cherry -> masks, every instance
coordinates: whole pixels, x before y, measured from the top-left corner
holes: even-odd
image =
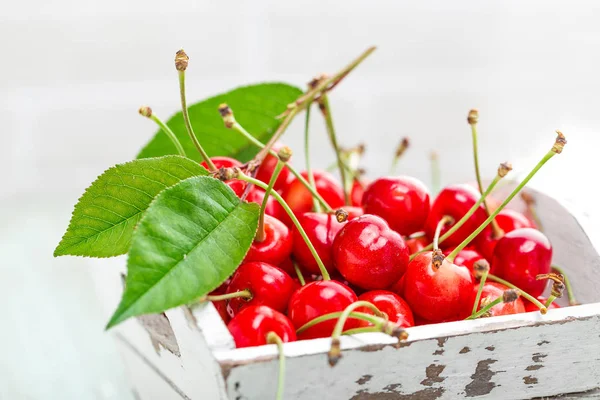
[[[362,199],[365,191],[365,187],[366,187],[365,183],[357,179],[354,179],[351,189],[350,195],[351,205],[355,207],[359,207],[362,206]]]
[[[293,293],[288,306],[288,315],[294,326],[297,329],[313,319],[326,314],[343,311],[349,305],[357,301],[357,296],[350,288],[339,282],[328,280],[330,281],[317,281],[306,284]],[[325,337],[331,336],[337,320],[329,320],[317,324],[298,335],[302,339],[307,339]],[[347,329],[358,327],[357,326],[356,320],[351,319],[345,325]]]
[[[356,219],[357,218],[365,214],[363,207],[351,206],[344,206],[342,209],[348,213],[348,220]]]
[[[235,272],[227,289],[226,293],[232,293],[247,290],[253,295],[250,299],[240,297],[230,299],[228,305],[228,309],[232,315],[236,315],[242,310],[250,306],[263,305],[269,306],[277,311],[286,312],[288,301],[292,294],[297,287],[291,276],[279,268],[264,262],[250,262],[241,265]]]
[[[377,215],[386,220],[390,227],[402,235],[408,235],[422,229],[428,216],[430,209],[430,197],[426,187],[422,182],[414,178],[405,176],[398,177],[385,177],[377,179],[368,186],[363,195],[362,203],[366,213]]]
[[[241,167],[242,163],[235,159],[229,157],[219,156],[209,158],[213,163],[217,169],[224,168]],[[243,181],[235,179],[232,179],[225,182],[233,191],[239,197],[244,193],[247,183]],[[204,160],[201,164],[204,168],[209,169],[208,165]]]
[[[414,254],[420,251],[429,245],[430,241],[424,234],[423,235],[412,237],[412,235],[405,239],[405,242],[409,249],[409,254]]]
[[[540,310],[538,306],[530,302],[531,301],[524,300],[525,313],[526,312],[530,312],[535,311],[539,312]],[[555,302],[553,302],[546,308],[551,309],[555,309],[560,308],[562,307]],[[538,296],[537,299],[539,301],[543,304],[545,304],[547,300],[547,298],[542,296]]]
[[[466,248],[458,252],[454,260],[454,264],[466,267],[470,272],[475,273],[473,267],[475,262],[484,258],[480,253],[473,249],[469,248]],[[444,251],[444,253],[447,257],[455,248],[451,248]]]
[[[389,227],[385,220],[375,215],[366,214],[346,223],[335,238],[333,246],[333,256],[336,268],[350,283],[365,289],[384,289],[397,282],[404,273],[408,264],[409,258],[408,248],[400,234]]]
[[[377,307],[381,311],[387,314],[389,321],[397,324],[402,327],[409,327],[414,326],[414,320],[412,312],[407,303],[399,296],[392,292],[384,290],[374,290],[372,291],[366,292],[359,296],[358,300],[368,301]],[[373,311],[365,307],[356,308],[356,311],[375,315]],[[359,326],[365,327],[371,325],[368,321],[359,320]]]
[[[276,218],[281,221],[288,216],[285,211],[281,205],[277,202],[273,196],[269,196],[265,210],[265,214],[269,215]],[[253,185],[246,198],[247,202],[253,202],[257,204],[262,205],[263,200],[265,195],[265,191],[263,189]]]
[[[283,223],[277,219],[269,215],[265,215],[264,224],[265,239],[261,242],[254,240],[243,262],[258,261],[263,261],[274,265],[278,265],[285,261],[291,254],[293,243],[293,238],[289,228]]]
[[[259,167],[255,178],[267,184],[268,184],[279,160],[278,157],[271,154],[267,154],[267,155]],[[274,185],[274,190],[282,190],[286,187],[289,182],[291,177],[289,169],[285,166],[281,171]],[[275,143],[271,149],[276,153],[285,145],[279,143]]]
[[[219,314],[224,323],[226,324],[232,319],[228,312],[227,307],[227,301],[213,301],[212,303]],[[228,286],[230,282],[230,279],[228,279],[220,286],[216,289],[209,293],[210,296],[219,295],[225,294]]]
[[[399,295],[399,296],[403,296],[404,290],[405,273],[398,281],[391,286],[390,286],[389,290]]]
[[[296,340],[296,336],[294,327],[289,319],[281,313],[269,307],[259,305],[245,308],[229,322],[228,328],[238,348],[264,345],[267,344],[267,334],[272,331],[280,338],[282,342],[292,342]]]
[[[503,209],[496,217],[495,219],[498,226],[504,234],[520,228],[534,228],[533,223],[521,213],[517,211],[509,209]],[[489,230],[482,233],[477,239],[475,245],[482,255],[488,260],[492,260],[494,249],[500,237],[494,237],[493,230]]]
[[[478,191],[469,185],[462,184],[448,186],[441,191],[433,203],[425,225],[425,230],[428,236],[432,239],[438,222],[446,215],[452,217],[455,221],[459,221],[480,198]],[[464,240],[486,220],[487,214],[483,205],[480,205],[470,218],[455,232],[446,239],[442,244],[445,247],[451,247],[456,246]],[[442,235],[453,225],[447,225],[441,231]],[[484,231],[489,230],[489,226]]]
[[[329,214],[308,212],[301,215],[298,219],[326,268],[330,273],[334,270],[332,254],[332,246],[334,239],[343,226],[343,224],[338,222],[334,214]],[[292,228],[293,236],[293,254],[295,259],[299,262],[303,269],[313,274],[320,274],[319,267],[308,247],[295,226]]]
[[[519,297],[513,302],[507,302],[509,303],[502,302],[492,307],[489,311],[489,316],[495,316],[516,314],[525,312],[525,305],[523,300]],[[483,287],[480,302],[478,308],[479,311],[486,303],[494,300],[499,297],[503,296],[504,291],[509,290],[507,286],[494,282],[486,282]],[[476,296],[480,284],[476,284],[473,289],[474,296]],[[470,305],[469,311],[470,313],[472,307]],[[536,310],[539,310],[536,305]]]
[[[294,267],[293,260],[289,257],[282,262],[277,265],[277,266],[291,276],[294,277],[296,276],[296,272]]]
[[[434,258],[434,252],[426,252],[418,255],[409,263],[405,276],[404,289],[404,298],[409,305],[414,315],[431,322],[438,322],[463,319],[469,316],[475,299],[473,292],[473,278],[471,272],[465,267],[457,265],[447,260],[438,252]]]
[[[510,282],[522,290],[535,297],[542,294],[547,284],[547,280],[536,280],[537,274],[546,274],[551,271],[552,247],[546,236],[536,229],[528,228],[521,228],[505,234],[503,238],[499,240],[495,248],[490,272]]]
[[[344,197],[342,189],[332,175],[324,171],[313,170],[316,190],[330,206],[334,209],[344,206]],[[287,186],[282,195],[284,199],[293,211],[295,215],[300,215],[313,209],[313,199],[312,195],[306,187],[299,180],[294,178]],[[308,176],[306,170],[300,174],[306,179]],[[283,221],[288,225],[292,222],[288,219]]]

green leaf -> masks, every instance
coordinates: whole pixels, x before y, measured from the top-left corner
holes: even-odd
[[[103,173],[85,192],[76,204],[67,230],[55,251],[53,256],[71,255],[97,257],[109,257],[124,254],[128,251],[135,226],[156,195],[166,188],[192,176],[207,175],[207,171],[195,161],[179,156],[165,156],[165,157],[136,160],[114,166]]]
[[[109,328],[131,317],[151,313],[158,313],[177,306],[189,303],[215,289],[233,273],[245,256],[253,240],[258,225],[259,205],[251,203],[242,202],[227,185],[211,177],[193,177],[163,191],[150,206],[136,229],[129,252],[127,281],[121,302],[107,326]]]
[[[276,130],[281,121],[275,118],[286,110],[288,104],[296,100],[302,93],[300,89],[281,83],[265,83],[238,88],[189,106],[189,112],[191,123],[198,138],[203,147],[210,156],[229,156],[244,162],[249,160],[259,151],[238,133],[230,129],[225,128],[221,117],[218,111],[218,106],[222,103],[227,103],[233,111],[238,122],[249,132],[261,141],[266,142]],[[143,158],[160,156],[168,154],[177,154],[176,148],[168,138],[165,133],[159,130],[151,141],[142,150],[136,158]],[[200,156],[190,139],[186,130],[181,111],[167,121],[167,125],[171,128],[182,144],[188,157],[200,161]]]

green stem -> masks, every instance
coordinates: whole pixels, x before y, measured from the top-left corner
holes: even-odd
[[[301,284],[301,286],[304,286],[306,283],[302,273],[299,267],[296,262],[293,262],[293,265],[298,278]]]
[[[500,283],[512,289],[518,290],[521,296],[522,296],[529,301],[537,306],[542,314],[546,313],[547,309],[541,302],[529,294],[525,292],[513,284],[507,281],[492,274],[488,274],[487,277],[490,280],[495,282]]]
[[[373,326],[369,326],[371,327],[366,327],[349,329],[345,331],[342,332],[342,335],[352,335],[361,333],[380,332],[382,330],[378,328]]]
[[[441,243],[449,237],[459,229],[479,208],[485,197],[489,195],[494,188],[494,187],[500,180],[501,178],[498,174],[478,200],[461,219],[457,222],[443,235],[439,239],[439,243]],[[422,253],[433,249],[433,242],[418,252],[411,255],[410,260],[414,259],[417,255]]]
[[[199,142],[193,130],[189,117],[186,99],[185,84],[185,71],[179,69],[178,73],[179,77],[180,95],[183,118],[185,123],[186,129],[190,137],[196,148],[208,166],[210,171],[212,172],[216,171],[216,167]]]
[[[326,201],[322,197],[310,184],[291,164],[286,162],[285,165],[294,176],[311,192],[312,196],[318,200],[325,210],[325,212],[330,212],[333,210]],[[243,128],[240,124],[236,122],[232,127],[236,131],[241,134],[254,145],[262,149],[266,146],[258,140]],[[269,150],[269,154],[273,156],[277,157],[277,153],[273,150]]]
[[[269,197],[272,191],[274,185],[278,177],[284,166],[284,163],[279,159],[270,179],[269,183],[265,191],[260,211],[257,231],[255,239],[259,243],[264,241],[266,239],[266,235],[264,227],[265,211],[268,203]]]
[[[310,251],[318,265],[324,280],[331,280],[330,276],[320,257],[316,251],[313,245],[310,241],[305,231],[289,206],[277,191],[273,191],[272,195],[280,204],[284,209],[294,224]],[[244,174],[240,171],[238,178],[266,190],[267,186],[263,182]]]
[[[370,309],[377,317],[382,318],[386,317],[375,305],[370,302],[366,301],[360,301],[360,300],[351,304],[344,309],[338,320],[332,333],[332,339],[340,338],[344,326],[351,313],[358,308],[363,307]]]
[[[186,157],[185,151],[180,142],[174,133],[160,118],[153,114],[150,117],[164,132],[175,146],[180,156]]]
[[[313,172],[311,166],[310,152],[309,137],[309,126],[310,118],[311,104],[309,104],[306,109],[305,126],[304,136],[305,142],[304,141],[305,149],[305,158],[306,170],[310,186],[316,191],[316,186]],[[313,197],[314,208],[315,212],[321,212],[321,209],[319,205],[314,196]]]
[[[472,310],[472,315],[476,314],[477,310],[479,307],[482,291],[484,287],[488,274],[487,270],[486,272],[483,272],[482,276],[481,276],[478,290]]]
[[[487,312],[493,307],[502,302],[503,302],[503,296],[500,296],[485,306],[480,310],[465,319],[469,320],[476,319],[483,315]]]
[[[250,300],[253,296],[251,292],[247,289],[239,291],[220,295],[210,295],[204,296],[199,299],[199,302],[208,301],[220,301],[232,299],[237,298],[241,298]]]
[[[276,344],[278,351],[279,357],[279,361],[278,384],[277,389],[276,400],[283,400],[283,396],[285,383],[285,357],[283,349],[283,342],[279,336],[274,332],[270,331],[267,335],[267,343],[272,344]]]
[[[319,101],[322,113],[325,119],[327,131],[336,156],[340,173],[345,202],[346,205],[350,204],[350,200],[348,182],[346,179],[346,171],[342,162],[340,150],[337,140],[337,136],[335,130],[331,113],[331,109],[327,94],[323,93]]]
[[[576,300],[573,288],[567,274],[565,273],[563,269],[557,266],[553,265],[552,268],[554,270],[563,276],[564,280],[565,288],[566,286],[568,297],[570,307],[571,306],[579,305],[580,303]]]
[[[439,239],[441,231],[442,228],[452,220],[452,217],[448,216],[444,216],[438,223],[434,234],[433,243],[432,242],[434,251],[435,250],[439,250]]]
[[[330,320],[339,318],[342,314],[342,312],[335,312],[333,313],[325,314],[314,319],[308,322],[299,328],[297,329],[296,333],[299,334],[316,325],[319,323]],[[370,314],[357,312],[353,312],[348,316],[351,318],[362,320],[372,323],[374,325],[381,321],[380,319]]]
[[[527,176],[515,189],[487,219],[468,237],[457,247],[450,254],[447,258],[448,261],[453,262],[456,255],[470,243],[502,210],[519,192],[531,179],[546,162],[556,154],[555,152],[551,150],[547,153]]]
[[[556,296],[552,295],[550,295],[547,300],[544,306],[547,308],[549,308],[552,303],[553,303],[556,298]]]

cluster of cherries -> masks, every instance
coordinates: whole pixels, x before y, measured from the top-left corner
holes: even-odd
[[[558,275],[552,273],[552,245],[529,215],[501,207],[493,197],[484,197],[473,185],[461,184],[445,186],[433,200],[426,186],[416,178],[405,176],[389,176],[367,182],[355,177],[350,193],[345,196],[341,185],[327,172],[320,170],[300,174],[306,179],[310,178],[317,193],[330,208],[323,212],[304,182],[292,175],[287,167],[291,153],[288,147],[276,145],[255,172],[256,180],[264,182],[261,188],[251,180],[221,173],[221,178],[238,196],[263,205],[264,216],[255,239],[244,260],[232,277],[205,299],[212,300],[233,337],[238,348],[268,344],[268,334],[274,332],[283,342],[332,336],[341,313],[356,303],[355,315],[342,321],[343,332],[384,331],[391,323],[403,327],[459,320],[474,316],[496,316],[559,307],[542,296],[550,277],[560,286]],[[239,161],[225,157],[212,157],[212,163],[221,171],[238,171],[244,167]],[[293,213],[293,219],[272,195],[279,194]],[[499,170],[501,177],[511,169],[504,163]],[[518,296],[505,296],[508,292],[525,295],[533,302]],[[273,190],[265,202],[265,185],[267,190]],[[364,307],[365,301],[375,307]],[[486,277],[495,280],[483,283]],[[491,218],[493,225],[484,224]],[[475,238],[467,244],[469,235]]]

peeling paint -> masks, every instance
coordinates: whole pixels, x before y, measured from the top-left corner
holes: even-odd
[[[486,359],[478,362],[475,372],[471,377],[474,380],[465,387],[465,391],[466,397],[474,397],[489,394],[497,385],[491,381],[492,378],[497,372],[491,370],[489,366],[498,360]]]
[[[368,382],[372,379],[372,375],[364,375],[355,382],[358,383],[356,384],[363,385]]]
[[[459,354],[464,354],[469,352],[472,350],[468,347],[466,346],[462,348],[459,352]]]
[[[364,390],[359,391],[351,398],[348,400],[435,400],[440,398],[446,390],[442,388],[429,388],[421,390],[408,394],[406,394],[394,391],[369,393]]]
[[[530,384],[537,384],[538,382],[538,378],[530,376],[525,376],[527,377],[523,377],[523,379],[524,383],[529,385]]]
[[[433,355],[443,355],[445,350],[443,349],[439,349],[435,351],[434,351]]]
[[[493,351],[495,350],[495,346],[489,346],[484,348],[489,351]]]
[[[543,340],[538,343],[536,344],[539,346],[541,346],[545,344],[550,344],[550,342],[546,340]]]
[[[542,362],[542,359],[548,356],[547,354],[539,353],[534,353],[532,357],[532,360],[537,363],[538,363]]]
[[[426,369],[426,379],[420,382],[422,386],[433,386],[434,383],[440,383],[446,379],[439,376],[442,373],[446,366],[442,365],[430,364]]]
[[[537,365],[532,365],[528,366],[525,370],[527,371],[531,371],[538,370],[544,367],[544,366],[540,364],[535,364]]]
[[[445,343],[446,343],[448,339],[447,337],[442,337],[444,338],[437,338],[438,346],[439,347],[443,348]]]

